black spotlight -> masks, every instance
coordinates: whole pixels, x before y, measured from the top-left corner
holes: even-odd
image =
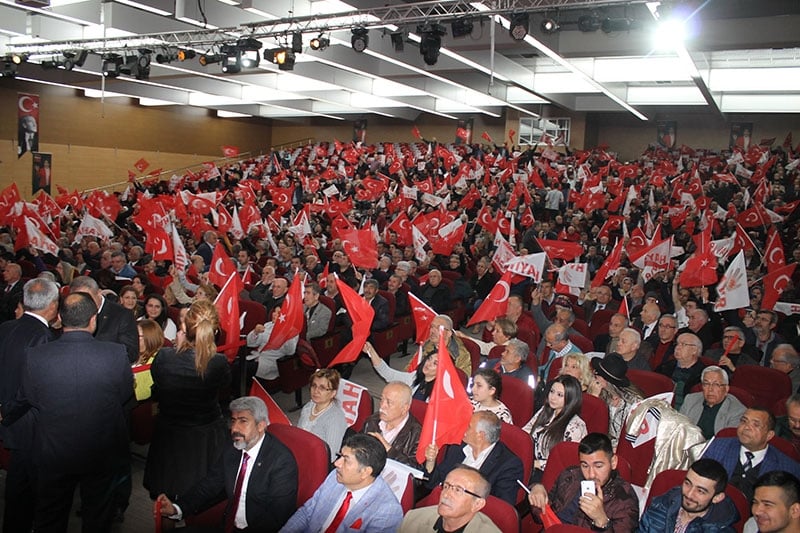
[[[330,39],[326,37],[322,34],[317,37],[313,38],[309,41],[309,45],[312,50],[325,50],[330,44]]]
[[[102,70],[103,75],[108,78],[115,78],[119,76],[123,62],[123,58],[117,54],[110,54],[103,55]]]
[[[15,77],[17,73],[17,66],[18,64],[14,62],[11,56],[6,56],[0,60],[0,77]]]
[[[77,52],[64,52],[64,66],[65,70],[71,71],[75,66],[82,67],[88,57],[89,51],[90,50],[84,49]]]
[[[390,34],[391,43],[393,47],[396,52],[404,52],[404,45],[406,36],[404,31],[397,31],[399,32],[394,32]]]
[[[225,55],[217,53],[211,54],[207,52],[207,53],[201,55],[198,60],[201,66],[206,66],[210,64],[220,63],[225,59]]]
[[[600,20],[597,16],[593,15],[582,15],[578,20],[578,29],[582,32],[588,33],[597,31],[601,26]]]
[[[161,64],[166,63],[171,63],[171,62],[179,59],[179,50],[172,48],[164,48],[157,54],[155,58],[157,63]]]
[[[558,22],[554,19],[550,18],[545,18],[542,22],[540,26],[542,32],[546,34],[554,34],[560,30],[560,26]]]
[[[177,60],[182,61],[190,60],[196,57],[196,51],[189,49],[178,49],[176,56]]]
[[[226,74],[231,74],[240,73],[242,66],[242,51],[235,47],[227,50],[223,49],[224,58],[221,67],[221,71]]]
[[[361,27],[363,28],[354,28],[351,30],[352,34],[351,39],[351,43],[353,50],[360,53],[364,51],[368,46],[369,40],[368,33],[368,29]]]
[[[529,23],[529,16],[526,12],[512,15],[510,23],[509,33],[513,39],[519,41],[523,40],[528,33]]]
[[[451,34],[453,38],[459,38],[467,36],[471,34],[473,30],[474,26],[472,18],[463,18],[452,21],[451,26]]]
[[[630,30],[632,25],[631,19],[625,18],[617,18],[613,19],[609,18],[605,18],[601,23],[601,27],[602,31],[606,33],[619,32],[625,32]]]
[[[148,79],[150,74],[151,51],[146,49],[140,49],[138,56],[130,56],[126,58],[124,64],[120,68],[121,73],[132,76],[140,80]]]
[[[297,53],[302,53],[303,47],[302,37],[302,33],[296,31],[292,36],[292,52]]]
[[[430,66],[437,64],[441,46],[441,39],[446,33],[446,29],[443,25],[437,24],[417,26],[417,33],[419,33],[421,38],[420,45],[420,53],[423,57],[424,62]]]
[[[279,70],[288,71],[292,71],[295,63],[295,54],[291,48],[281,48],[271,51],[272,56],[271,59],[273,63],[278,65]],[[268,59],[266,51],[265,53],[265,59]]]

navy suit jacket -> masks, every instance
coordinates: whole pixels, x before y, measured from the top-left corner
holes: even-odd
[[[298,471],[294,457],[287,447],[269,433],[265,433],[263,442],[248,479],[246,498],[246,517],[249,531],[264,533],[278,531],[294,512],[297,504]],[[175,500],[185,515],[193,515],[201,512],[228,498],[225,514],[232,512],[233,496],[241,460],[242,452],[230,445],[224,451],[220,459],[211,469],[206,477],[200,481],[185,494],[177,496]]]
[[[124,406],[134,394],[132,369],[121,344],[98,341],[87,331],[65,331],[59,339],[26,350],[27,362],[20,391],[20,402],[32,410],[35,429],[33,452],[41,476],[47,472],[84,473],[112,468],[119,463],[120,454],[128,453],[128,433]]]
[[[8,293],[3,286],[0,290],[0,322],[12,320],[15,318],[16,303],[22,300],[24,282],[19,279],[12,287]]]
[[[725,468],[729,477],[732,476],[735,469],[739,461],[739,453],[741,444],[737,438],[733,437],[727,438],[716,438],[704,453],[703,457],[714,459],[722,464]],[[759,465],[759,475],[778,470],[786,471],[800,478],[800,465],[771,445],[769,445],[763,461]]]
[[[23,375],[26,360],[25,355],[26,349],[52,341],[55,337],[53,331],[35,316],[26,313],[17,320],[9,321],[0,325],[0,391],[0,400],[3,422],[0,428],[0,436],[5,447],[11,449],[31,449],[33,435],[33,420],[31,416],[23,416],[17,398]]]
[[[130,363],[137,361],[139,351],[138,330],[133,314],[119,304],[106,299],[103,304],[97,317],[97,327],[94,335],[96,339],[103,341],[113,342],[121,344],[125,347]]]
[[[515,505],[519,486],[516,480],[524,480],[526,476],[524,475],[522,461],[501,442],[497,442],[494,448],[489,454],[479,470],[491,485],[491,494],[506,501],[511,505]],[[444,481],[448,473],[464,461],[465,457],[462,445],[448,445],[443,461],[434,468],[427,485],[432,488]]]
[[[389,313],[390,315],[389,303],[384,297],[377,293],[370,303],[375,313],[371,327],[371,331],[381,331],[390,326],[390,320]]]

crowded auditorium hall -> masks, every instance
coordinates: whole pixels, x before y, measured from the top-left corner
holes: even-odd
[[[281,532],[673,532],[800,533],[800,38],[800,4],[795,0],[553,0],[382,2],[363,0],[0,0],[0,315],[0,472],[2,533]]]

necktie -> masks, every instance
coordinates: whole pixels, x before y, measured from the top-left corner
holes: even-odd
[[[753,460],[754,455],[751,451],[746,451],[745,454],[747,460],[743,466],[743,470],[745,474],[746,473],[750,471],[753,467],[752,458]]]
[[[226,518],[225,529],[225,533],[231,533],[235,527],[235,519],[242,490],[246,474],[249,455],[243,451],[242,459],[234,490],[233,501],[230,511]]]
[[[332,522],[325,531],[325,533],[332,533],[336,531],[339,526],[343,521],[349,509],[350,504],[352,497],[352,492],[348,491],[344,500],[337,512]]]

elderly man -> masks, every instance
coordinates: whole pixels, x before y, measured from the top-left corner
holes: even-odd
[[[702,351],[703,344],[697,336],[691,333],[684,333],[678,336],[674,352],[674,359],[662,363],[656,371],[671,378],[676,383],[674,407],[680,410],[684,399],[694,385],[700,383],[702,370],[705,366],[699,358]]]
[[[540,512],[548,502],[562,523],[575,525],[594,531],[600,530],[618,533],[629,533],[636,530],[639,514],[639,505],[637,495],[629,483],[621,478],[616,470],[617,458],[608,435],[599,433],[590,433],[581,440],[578,450],[579,458],[579,466],[571,466],[560,473],[552,489],[548,492],[542,484],[532,485],[528,499],[534,512]],[[583,481],[592,481],[595,489],[591,492],[582,492]]]
[[[161,515],[174,520],[181,520],[184,516],[197,514],[213,506],[227,496],[227,502],[223,519],[225,531],[277,531],[284,525],[295,509],[297,494],[297,467],[294,457],[287,447],[266,431],[269,421],[266,405],[260,398],[246,396],[230,402],[232,445],[225,448],[218,462],[210,470],[207,476],[198,482],[185,494],[177,496],[174,503],[163,493],[156,498],[161,504]]]
[[[562,324],[553,324],[546,329],[543,338],[546,347],[549,351],[546,363],[540,368],[539,372],[542,379],[547,379],[550,367],[555,360],[569,354],[582,354],[581,350],[570,341],[567,331]]]
[[[791,442],[797,452],[800,453],[800,393],[795,393],[786,400],[786,410],[787,414],[778,418],[776,422],[776,427],[775,431],[777,436],[781,437]]]
[[[755,325],[753,326],[756,336],[756,346],[760,364],[764,366],[770,366],[771,357],[773,352],[777,346],[786,342],[775,330],[777,323],[777,315],[774,311],[766,310],[760,310],[756,316]]]
[[[791,380],[793,393],[800,392],[800,357],[797,352],[791,344],[778,344],[773,351],[770,363],[770,367],[785,373],[789,376]]]
[[[651,345],[654,349],[658,343],[658,323],[661,316],[661,311],[657,303],[649,302],[643,305],[639,320],[637,322],[636,326],[640,328],[642,341]]]
[[[379,412],[368,417],[363,428],[363,432],[378,439],[386,450],[388,458],[404,463],[415,468],[420,468],[415,458],[422,426],[409,412],[412,398],[412,392],[410,387],[404,383],[395,381],[387,384],[384,388],[381,396]]]
[[[370,330],[373,332],[382,331],[390,326],[390,317],[389,302],[382,296],[378,293],[379,289],[379,284],[377,280],[373,279],[369,279],[364,282],[364,292],[363,297],[370,304],[374,311],[374,316]]]
[[[746,407],[734,396],[729,393],[729,381],[728,374],[718,366],[707,366],[701,373],[702,392],[691,393],[686,396],[679,411],[699,427],[707,440],[714,436],[721,429],[729,427],[737,427]]]
[[[740,489],[748,500],[752,499],[754,485],[759,476],[772,471],[782,470],[800,477],[800,464],[767,443],[774,437],[775,417],[771,412],[759,407],[755,407],[746,410],[737,428],[737,437],[715,439],[705,451],[703,457],[717,460],[723,465],[730,479],[730,483]]]
[[[261,303],[263,305],[272,292],[272,284],[275,278],[275,268],[270,265],[265,265],[262,269],[261,274],[261,278],[251,290],[249,294],[251,300]]]
[[[409,511],[400,526],[398,533],[418,533],[424,531],[476,533],[501,533],[492,521],[480,511],[485,505],[490,492],[490,484],[479,471],[469,466],[461,465],[450,472],[442,485],[442,490],[438,506],[430,506]]]
[[[468,376],[472,375],[471,358],[469,352],[462,342],[454,333],[452,319],[446,315],[437,315],[431,322],[429,333],[429,337],[421,347],[423,358],[433,353],[438,351],[440,332],[440,327],[445,337],[446,346],[455,366],[461,370]]]
[[[14,412],[17,405],[17,394],[22,382],[26,359],[25,350],[54,340],[55,336],[49,326],[58,316],[59,294],[58,286],[52,281],[36,278],[25,283],[23,294],[24,313],[19,319],[3,323],[0,327],[0,394],[0,419],[4,419],[4,424],[0,426],[0,436],[4,447],[10,451],[10,462],[7,469],[3,526],[3,533],[12,533],[31,530],[32,526],[35,500],[34,482],[31,459],[34,420],[32,415],[27,415],[17,421]]]
[[[594,345],[595,351],[609,353],[616,351],[619,336],[623,329],[627,328],[629,324],[627,317],[621,314],[616,314],[611,317],[608,326],[608,333],[604,333],[596,336],[594,340]]]
[[[304,315],[306,322],[306,339],[309,340],[323,336],[327,333],[332,315],[331,311],[327,305],[320,304],[319,300],[322,290],[317,283],[312,282],[304,286],[303,300],[304,306]]]
[[[500,441],[501,421],[494,413],[487,411],[480,411],[473,414],[463,438],[463,445],[451,445],[447,447],[442,461],[436,465],[439,447],[434,444],[427,445],[425,468],[430,477],[426,485],[431,489],[443,481],[453,469],[462,464],[478,469],[491,485],[491,494],[506,501],[511,505],[515,504],[518,491],[517,480],[525,479],[521,460]]]
[[[800,531],[800,479],[786,472],[775,471],[761,476],[756,483],[751,506],[751,512],[760,533],[795,533]]]
[[[654,352],[650,359],[650,365],[652,370],[654,370],[663,363],[674,358],[674,350],[677,336],[678,324],[676,317],[673,315],[663,315],[659,320],[657,331],[658,341],[654,348]]]
[[[396,274],[392,274],[387,281],[387,290],[395,296],[395,317],[403,317],[410,314],[411,310],[408,294],[406,290],[402,287],[403,283],[402,278]]]
[[[746,344],[745,335],[741,328],[734,326],[729,326],[724,329],[722,340],[722,346],[717,348],[712,348],[705,351],[704,356],[719,362],[719,366],[723,367],[728,374],[731,376],[738,366],[743,365],[758,365],[757,361],[760,357],[755,348]]]
[[[721,464],[711,459],[703,458],[693,463],[687,472],[683,483],[664,494],[653,499],[643,514],[639,528],[639,533],[660,533],[678,531],[692,532],[711,531],[733,531],[731,527],[736,521],[739,515],[731,499],[726,497],[725,490],[728,483],[728,476]]]
[[[502,375],[508,375],[524,381],[533,389],[536,385],[536,378],[533,372],[526,364],[527,357],[529,357],[530,348],[526,343],[518,339],[510,339],[506,344],[500,359],[496,359],[488,360],[480,366],[493,369]]]
[[[3,285],[0,291],[0,322],[14,319],[17,304],[21,301],[23,294],[23,283],[21,283],[22,271],[20,266],[16,263],[8,262],[3,271]]]
[[[653,351],[649,344],[642,344],[640,333],[636,329],[630,328],[624,328],[620,334],[617,344],[617,353],[624,359],[627,364],[629,369],[643,370],[650,371],[649,356]]]
[[[586,294],[584,300],[579,299],[578,303],[582,305],[587,323],[591,324],[591,320],[595,312],[608,309],[616,312],[619,308],[619,303],[613,300],[611,288],[605,285],[590,289],[588,296]]]
[[[215,230],[207,230],[203,236],[203,240],[196,250],[195,253],[203,258],[205,272],[212,261],[213,253],[215,247],[219,239]]]
[[[679,333],[691,333],[697,336],[701,341],[703,346],[711,346],[714,342],[716,338],[713,332],[713,325],[711,324],[709,315],[707,311],[701,308],[697,308],[687,313],[688,319],[688,326],[680,330]]]
[[[348,531],[357,531],[395,533],[403,518],[402,508],[389,487],[380,475],[385,465],[387,457],[384,447],[373,437],[361,434],[354,434],[345,441],[333,464],[335,468],[307,502],[297,510],[282,529],[280,533],[292,533]]]
[[[420,299],[433,309],[436,313],[442,313],[451,308],[452,296],[446,286],[442,282],[442,273],[437,269],[431,269],[428,274],[428,280],[426,284],[417,289],[417,293]]]
[[[115,251],[111,253],[111,264],[109,270],[113,273],[115,277],[120,278],[131,279],[136,276],[137,272],[133,267],[128,264],[125,254],[121,251]]]
[[[499,279],[499,277],[492,269],[491,260],[488,256],[483,256],[477,261],[475,274],[469,280],[470,286],[473,292],[472,297],[472,303],[469,311],[474,312],[488,295]]]
[[[283,277],[275,277],[271,286],[271,294],[264,299],[263,303],[269,313],[274,307],[280,307],[285,299],[289,286],[289,282],[287,278]]]

